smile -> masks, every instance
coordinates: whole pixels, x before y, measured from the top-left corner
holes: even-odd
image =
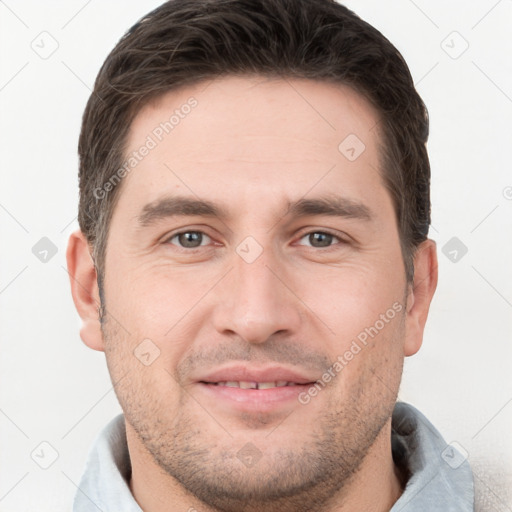
[[[256,390],[261,389],[270,389],[278,387],[294,386],[297,385],[295,382],[283,381],[265,382],[243,381],[224,381],[226,382],[205,383],[208,384],[212,384],[217,386],[221,386],[234,388],[247,389],[252,389]]]

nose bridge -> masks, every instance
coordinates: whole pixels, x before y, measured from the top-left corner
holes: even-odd
[[[219,297],[215,318],[216,328],[221,332],[232,331],[247,341],[253,343],[262,343],[275,333],[282,331],[292,332],[297,329],[300,321],[299,302],[285,285],[286,276],[280,276],[282,265],[270,248],[257,247],[252,240],[246,240],[239,245],[232,259],[233,269],[229,274],[229,278],[223,285],[223,290]]]

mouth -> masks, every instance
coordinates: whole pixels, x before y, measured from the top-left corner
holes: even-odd
[[[307,375],[282,367],[257,368],[244,366],[236,366],[217,370],[197,380],[196,384],[201,393],[205,394],[210,404],[215,407],[219,407],[225,410],[234,410],[246,412],[274,412],[280,409],[289,409],[292,404],[299,404],[298,395],[314,384],[318,380]]]
[[[293,386],[302,385],[295,382],[285,381],[262,382],[248,381],[226,381],[222,382],[201,382],[204,384],[208,384],[216,386],[245,389],[254,389],[254,390],[271,389],[281,387]]]

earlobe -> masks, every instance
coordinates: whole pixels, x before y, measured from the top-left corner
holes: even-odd
[[[409,356],[415,354],[421,346],[423,339],[423,335],[430,305],[437,286],[438,274],[438,266],[435,240],[427,239],[418,246],[414,258],[414,277],[413,282],[409,286],[409,291],[407,299],[406,316],[406,337],[404,347],[404,355]]]
[[[80,332],[81,339],[89,347],[95,350],[104,351],[104,345],[99,316],[100,300],[97,279],[97,273],[87,240],[81,231],[77,230],[70,235],[66,254],[68,273],[70,278],[71,292],[75,306],[82,320],[82,326]]]

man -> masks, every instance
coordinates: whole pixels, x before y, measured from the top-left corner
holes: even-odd
[[[418,352],[437,279],[436,246],[427,236],[430,220],[430,172],[427,152],[428,116],[401,55],[381,34],[344,7],[330,0],[171,0],[142,19],[121,40],[103,64],[84,115],[80,143],[80,230],[71,235],[67,256],[74,302],[83,321],[81,337],[90,348],[105,351],[107,364],[123,414],[109,423],[94,445],[74,503],[74,511],[338,511],[473,510],[473,481],[467,461],[455,466],[447,464],[443,453],[460,456],[417,409],[396,401],[404,357]]]

